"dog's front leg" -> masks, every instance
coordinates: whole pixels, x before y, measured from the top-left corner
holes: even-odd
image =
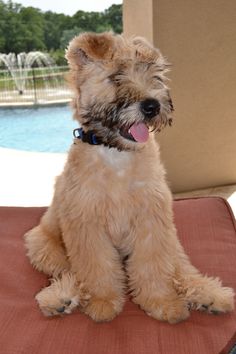
[[[107,321],[111,320],[122,310],[124,302],[124,291],[125,277],[120,256],[107,235],[102,225],[96,224],[93,222],[86,222],[86,224],[78,226],[71,223],[69,227],[64,234],[64,240],[68,254],[71,266],[71,270],[76,276],[79,281],[83,283],[90,297],[90,299],[86,307],[83,308],[83,311],[96,321]]]
[[[133,296],[133,301],[139,305],[147,314],[157,319],[172,323],[176,323],[185,319],[189,316],[188,304],[185,298],[177,294],[173,285],[173,281],[176,268],[176,260],[178,256],[177,248],[178,242],[174,225],[172,221],[172,215],[167,216],[162,214],[152,216],[150,211],[148,218],[139,219],[138,225],[136,224],[133,248],[127,263],[127,269],[129,280],[129,286]]]
[[[63,239],[67,253],[68,261],[70,265],[70,270],[61,274],[61,276],[52,280],[51,285],[43,289],[37,294],[36,299],[43,313],[47,316],[68,314],[78,307],[83,312],[87,314],[96,321],[107,321],[111,320],[122,310],[124,302],[124,291],[125,277],[120,256],[117,251],[113,246],[111,241],[101,226],[88,222],[84,225],[78,225],[78,222],[67,221],[63,225]]]

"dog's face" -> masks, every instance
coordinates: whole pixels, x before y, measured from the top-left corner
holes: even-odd
[[[143,39],[136,37],[129,40],[120,35],[114,35],[110,33],[97,34],[85,33],[73,39],[69,45],[66,56],[70,66],[70,72],[69,81],[76,94],[74,101],[75,114],[74,118],[78,120],[85,130],[91,130],[107,145],[116,147],[121,150],[132,150],[140,148],[148,139],[150,130],[159,131],[172,121],[171,114],[173,107],[165,81],[166,63],[160,52]]]

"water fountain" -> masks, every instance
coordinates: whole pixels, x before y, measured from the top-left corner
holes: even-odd
[[[61,68],[56,66],[48,54],[37,51],[33,51],[28,53],[21,53],[17,54],[13,53],[5,54],[0,52],[0,101],[0,105],[8,104],[21,103],[35,104],[46,103],[51,100],[50,96],[61,98],[68,101],[70,97],[70,93],[65,84],[63,74],[67,69],[67,67]]]
[[[26,53],[20,53],[16,55],[15,53],[4,54],[0,53],[0,66],[2,62],[6,66],[10,73],[13,79],[19,94],[23,94],[24,92],[26,80],[28,77],[28,73],[36,63],[36,67],[52,67],[53,63],[52,59],[46,54],[42,52],[36,51]]]

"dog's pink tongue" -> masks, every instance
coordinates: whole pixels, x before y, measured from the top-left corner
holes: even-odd
[[[144,123],[137,123],[132,125],[129,130],[130,133],[137,142],[142,143],[146,142],[148,140],[149,136],[149,131],[147,127]]]

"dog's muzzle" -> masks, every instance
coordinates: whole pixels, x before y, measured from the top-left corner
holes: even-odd
[[[140,103],[140,107],[141,111],[147,119],[151,119],[154,117],[159,114],[160,110],[160,104],[158,100],[154,99],[146,99]]]

